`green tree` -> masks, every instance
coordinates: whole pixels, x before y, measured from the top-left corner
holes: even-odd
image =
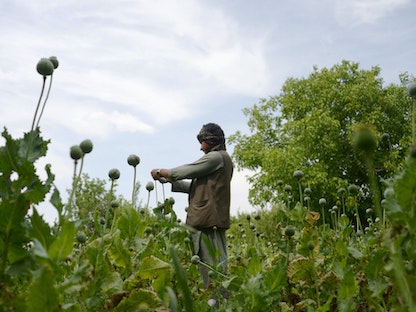
[[[235,146],[233,156],[238,167],[251,170],[255,173],[248,179],[251,185],[249,196],[252,204],[263,206],[279,199],[278,193],[282,194],[284,185],[292,185],[294,199],[300,196],[297,181],[293,176],[294,170],[303,170],[304,176],[301,180],[303,187],[312,188],[311,203],[317,207],[319,198],[326,197],[332,206],[336,201],[335,195],[340,188],[347,188],[350,183],[361,186],[365,198],[369,199],[368,176],[366,163],[354,149],[353,139],[355,127],[359,125],[371,125],[378,139],[377,150],[373,153],[374,169],[378,179],[391,177],[398,169],[407,153],[411,140],[411,100],[408,95],[406,86],[412,78],[407,73],[400,75],[400,85],[392,84],[385,86],[380,75],[381,69],[376,66],[368,70],[360,69],[358,63],[346,61],[331,67],[319,70],[316,66],[307,78],[288,78],[284,84],[280,94],[261,101],[252,107],[242,110],[248,118],[249,134],[244,134],[239,131],[230,136],[230,143]]]

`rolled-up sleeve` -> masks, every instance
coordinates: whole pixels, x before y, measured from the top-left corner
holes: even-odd
[[[191,183],[189,180],[187,181],[182,180],[172,181],[171,191],[174,192],[189,193],[190,191],[190,187]]]

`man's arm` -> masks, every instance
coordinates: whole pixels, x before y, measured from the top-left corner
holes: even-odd
[[[162,182],[173,182],[179,180],[185,179],[189,179],[201,177],[209,174],[223,167],[224,165],[222,155],[218,152],[215,151],[208,153],[196,161],[192,163],[183,165],[170,169],[154,169],[150,172],[154,180],[158,180]]]
[[[167,170],[168,177],[173,181],[185,179],[199,178],[200,177],[205,176],[223,167],[224,165],[222,155],[218,152],[214,151],[206,154],[202,157],[196,161],[192,163],[180,166]]]

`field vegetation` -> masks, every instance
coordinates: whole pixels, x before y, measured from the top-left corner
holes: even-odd
[[[13,138],[5,128],[2,133],[4,145],[0,146],[0,311],[321,311],[416,311],[416,178],[415,103],[416,89],[409,74],[402,74],[401,85],[383,86],[379,69],[361,70],[357,64],[345,61],[329,69],[315,70],[308,78],[287,80],[280,94],[245,110],[252,133],[248,136],[238,132],[230,137],[237,167],[252,170],[250,200],[258,208],[255,213],[234,216],[227,236],[229,260],[227,273],[221,270],[222,266],[209,267],[213,284],[204,291],[198,265],[204,265],[192,252],[191,230],[175,214],[175,199],[164,197],[163,184],[148,182],[145,186],[149,196],[156,193],[158,205],[135,203],[139,183],[134,176],[131,200],[117,196],[118,168],[109,168],[107,180],[92,178],[83,171],[83,165],[93,151],[93,142],[87,139],[71,147],[68,160],[75,167],[67,203],[63,202],[49,165],[39,169],[36,162],[47,153],[50,142],[41,136],[40,121],[52,84],[53,71],[58,69],[58,60],[52,57],[39,60],[37,69],[44,82],[31,129],[20,138]],[[58,217],[54,224],[47,224],[36,208],[47,199],[56,210]],[[216,293],[219,299],[224,288],[232,294],[228,299],[221,299],[212,307],[209,300]],[[140,163],[140,156],[132,154],[125,159],[135,172]],[[46,178],[40,179],[39,171],[46,172]],[[44,91],[48,78],[50,83],[46,95]]]

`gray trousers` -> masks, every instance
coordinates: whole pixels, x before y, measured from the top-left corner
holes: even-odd
[[[208,264],[213,267],[218,269],[219,264],[225,273],[227,268],[228,262],[228,257],[226,249],[226,240],[225,229],[209,229],[205,229],[200,231],[196,231],[192,233],[192,237],[194,248],[194,254],[198,255],[201,261]],[[208,288],[210,283],[210,278],[208,274],[209,270],[206,266],[199,265],[199,270],[203,278],[205,288]]]

